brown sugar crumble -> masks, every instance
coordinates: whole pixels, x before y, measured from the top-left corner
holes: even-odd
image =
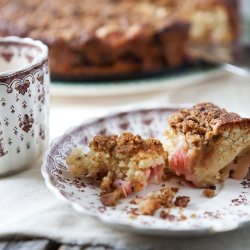
[[[213,198],[216,194],[214,190],[210,189],[204,189],[203,191],[203,195],[208,198]]]
[[[186,196],[177,196],[175,201],[175,205],[178,207],[184,208],[188,206],[186,205],[188,205],[190,201],[190,197]]]
[[[154,150],[159,153],[163,153],[164,151],[163,147],[160,141],[152,138],[146,140],[142,139],[142,137],[138,135],[133,135],[133,134],[129,132],[125,132],[120,135],[122,136],[113,135],[109,135],[105,136],[101,135],[95,136],[89,146],[95,151],[100,152],[104,152],[112,154],[124,154],[130,156],[130,155],[134,155],[140,151],[147,151]]]
[[[238,114],[228,112],[224,109],[222,109],[215,105],[211,103],[200,103],[189,109],[182,109],[178,112],[177,112],[170,116],[169,121],[171,128],[182,133],[186,134],[191,137],[193,137],[193,141],[197,143],[195,144],[206,143],[212,137],[216,135],[216,127],[229,123],[233,123],[241,120],[241,118]]]

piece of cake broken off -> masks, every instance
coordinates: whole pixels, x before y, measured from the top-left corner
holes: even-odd
[[[168,152],[168,158],[169,168],[178,175],[181,175],[199,187],[207,187],[223,181],[231,175],[233,178],[240,179],[244,178],[248,174],[250,163],[250,119],[242,118],[238,114],[228,112],[211,103],[202,103],[196,105],[189,109],[182,109],[169,117],[169,128],[166,132],[166,143],[165,147]]]
[[[160,141],[155,139],[143,139],[138,135],[134,135],[129,132],[124,132],[119,136],[115,135],[103,136],[104,135],[95,136],[89,145],[90,151],[86,154],[79,148],[74,149],[66,160],[69,167],[70,171],[73,176],[85,176],[101,182],[100,186],[102,191],[101,196],[101,200],[104,205],[111,206],[116,205],[120,198],[126,197],[133,192],[138,192],[145,188],[150,183],[158,184],[163,180],[164,174],[165,162],[167,158],[167,154],[164,150]]]
[[[144,215],[149,215],[153,216],[158,209],[160,208],[167,209],[170,211],[171,208],[177,208],[175,207],[183,208],[187,207],[190,201],[190,197],[186,196],[176,196],[176,192],[177,193],[179,189],[175,187],[167,187],[148,193],[146,196],[142,197],[136,197],[131,200],[130,199],[130,204],[134,204],[139,206],[138,207],[137,211]],[[166,214],[166,210],[162,210],[160,215],[162,218],[162,214]]]

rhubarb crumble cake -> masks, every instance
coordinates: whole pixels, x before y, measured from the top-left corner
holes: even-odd
[[[141,72],[156,72],[167,68],[170,69],[182,66],[186,62],[190,62],[190,57],[186,51],[188,42],[231,43],[237,38],[238,28],[237,0],[189,0],[185,1],[177,0],[85,0],[81,1],[75,0],[46,0],[42,1],[34,0],[0,0],[0,36],[15,35],[29,37],[41,40],[49,46],[50,52],[50,65],[52,76],[66,79],[111,76],[131,74]]]
[[[195,186],[202,187],[210,186],[223,181],[230,176],[236,179],[241,179],[245,177],[249,171],[250,161],[250,119],[242,118],[238,114],[228,112],[211,103],[202,103],[196,105],[189,109],[182,109],[169,117],[169,128],[166,132],[166,142],[165,146],[168,153],[168,159],[169,169],[178,175],[182,176],[189,181],[193,182]]]
[[[189,33],[191,42],[194,44],[199,44],[210,43],[227,45],[235,41],[239,34],[239,13],[238,9],[239,5],[239,1],[235,0],[187,0],[185,1],[177,0],[178,4],[181,5],[180,12],[179,16],[183,17],[190,22],[190,28]]]
[[[167,158],[167,155],[163,148],[161,142],[155,139],[143,139],[138,135],[134,135],[129,132],[123,132],[120,136],[114,135],[99,135],[94,137],[89,146],[91,150],[87,153],[85,153],[79,148],[73,149],[66,161],[69,166],[70,171],[73,176],[85,176],[100,181],[100,186],[102,191],[101,200],[104,205],[115,205],[120,198],[126,197],[133,192],[137,192],[142,190],[150,183],[160,183],[164,177],[165,162]]]

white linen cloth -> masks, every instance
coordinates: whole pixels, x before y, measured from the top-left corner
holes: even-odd
[[[200,249],[250,249],[250,227],[243,229],[212,236],[203,236],[187,238],[176,238],[144,236],[109,228],[91,217],[80,215],[71,208],[60,201],[52,194],[47,190],[40,172],[40,162],[36,165],[21,173],[0,179],[0,239],[13,234],[17,234],[46,237],[64,242],[86,244],[106,244],[121,249]],[[125,97],[99,98],[68,99],[52,98],[51,107],[51,139],[63,133],[69,127],[80,123],[88,118],[105,114],[115,109],[128,108],[142,106],[154,106],[172,103],[194,103],[200,101],[211,101],[228,109],[250,117],[250,79],[229,75],[212,82],[207,81],[199,84],[165,92],[136,96]]]

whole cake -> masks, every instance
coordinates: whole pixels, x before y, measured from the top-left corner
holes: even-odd
[[[142,72],[155,72],[162,69],[179,67],[189,60],[185,45],[190,41],[196,42],[231,43],[237,38],[238,29],[237,8],[237,0],[211,0],[207,1],[195,0],[182,1],[178,0],[85,0],[81,1],[73,0],[46,0],[42,1],[34,0],[0,0],[0,36],[14,35],[30,37],[41,40],[49,46],[50,52],[50,65],[53,77],[68,78],[113,76]]]

